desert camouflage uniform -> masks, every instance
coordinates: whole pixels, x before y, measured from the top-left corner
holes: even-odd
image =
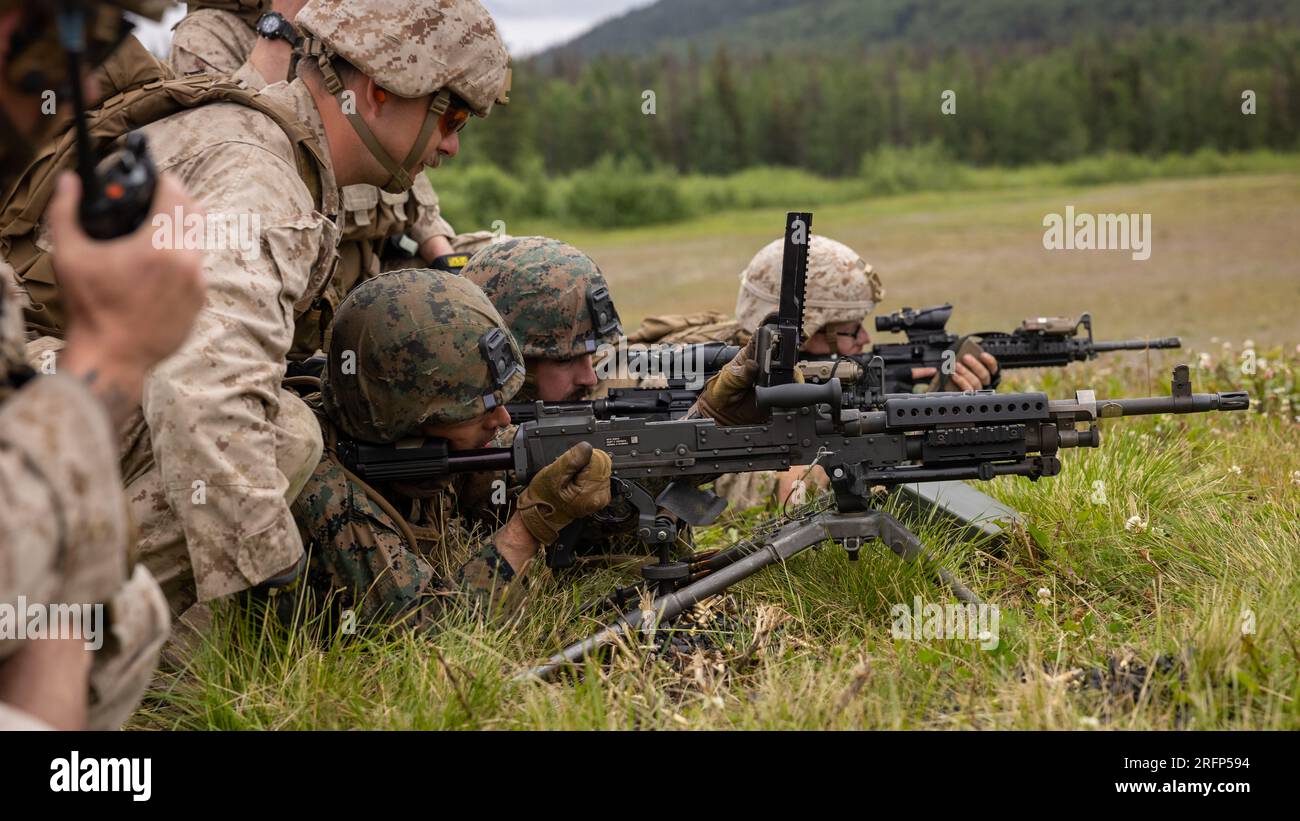
[[[289,356],[293,361],[308,358],[324,347],[324,335],[335,308],[355,285],[380,273],[383,242],[390,236],[406,234],[419,245],[436,236],[444,236],[455,246],[455,230],[441,215],[438,197],[425,174],[419,174],[411,191],[393,195],[374,186],[361,184],[342,188],[338,225],[341,235],[339,243],[339,262],[329,286],[296,322],[294,343]],[[258,39],[250,24],[254,17],[212,8],[195,8],[176,25],[169,61],[179,73],[233,73],[251,87],[261,89],[269,82],[247,61]],[[413,262],[423,263],[417,255]]]
[[[628,336],[629,342],[663,344],[691,344],[714,341],[737,346],[745,346],[766,318],[778,309],[784,240],[776,240],[760,250],[741,273],[735,319],[728,319],[724,314],[709,311],[683,315],[669,315],[647,318],[637,330]],[[883,297],[884,291],[879,277],[872,266],[846,245],[819,235],[812,235],[805,302],[804,333],[810,336],[829,323],[863,321]],[[783,502],[775,498],[776,473],[763,471],[722,476],[714,484],[715,492],[729,501],[729,510],[738,511],[757,505]]]
[[[218,103],[179,113],[144,128],[158,169],[175,173],[210,215],[252,215],[260,221],[260,241],[254,255],[235,249],[208,251],[204,267],[208,288],[207,303],[185,345],[147,377],[142,406],[144,423],[134,427],[123,469],[133,513],[140,528],[138,555],[161,582],[175,611],[256,585],[294,563],[303,551],[288,507],[319,458],[322,443],[311,412],[300,399],[280,386],[295,319],[327,284],[335,258],[337,187],[326,155],[321,168],[322,214],[299,174],[291,141],[270,117],[240,104]],[[326,137],[307,87],[297,82],[267,87],[263,96],[293,112],[323,147]]]
[[[318,212],[309,187],[299,178],[292,143],[269,116],[237,104],[215,104],[177,114],[144,128],[158,169],[175,173],[210,214],[258,216],[262,235],[256,256],[233,250],[209,252],[206,265],[208,302],[185,346],[153,372],[145,384],[143,408],[146,424],[137,426],[126,473],[128,494],[141,529],[139,555],[161,581],[174,611],[258,585],[300,562],[304,549],[289,507],[321,459],[321,430],[307,405],[280,386],[296,320],[328,286],[336,258],[338,187],[327,155],[319,172],[323,206]],[[505,85],[507,57],[490,17],[475,0],[440,0],[442,26],[431,25],[429,0],[399,5],[313,0],[298,15],[299,28],[322,54],[321,70],[337,81],[326,55],[346,47],[349,61],[400,95],[418,99],[440,89],[456,92],[485,117]],[[319,113],[303,80],[266,86],[260,96],[292,112],[321,146],[327,145]],[[433,39],[460,43],[462,52],[435,55]]]
[[[246,20],[240,15],[227,11],[211,8],[202,8],[200,3],[191,3],[187,15],[174,26],[169,61],[179,74],[206,73],[232,73],[246,61],[256,43],[258,36],[250,24],[253,20]],[[261,86],[267,84],[266,78],[262,78]],[[273,78],[272,83],[286,78]]]
[[[91,699],[87,725],[92,729],[115,729],[134,711],[151,677],[168,629],[168,612],[157,583],[143,567],[128,573],[126,555],[129,527],[121,489],[116,438],[102,407],[84,384],[70,376],[53,374],[30,378],[20,389],[15,384],[25,377],[22,316],[7,265],[0,265],[0,364],[0,512],[3,516],[3,533],[0,537],[0,602],[16,609],[20,595],[30,604],[105,604],[105,645],[95,654],[91,671]],[[34,728],[43,724],[0,704],[0,729]],[[19,640],[0,640],[0,663],[23,647]]]
[[[318,602],[333,594],[333,612],[353,608],[360,623],[404,619],[417,628],[432,625],[451,599],[498,614],[518,606],[524,586],[524,575],[516,574],[488,536],[509,514],[490,505],[494,474],[472,474],[423,483],[417,499],[390,485],[368,486],[345,469],[334,446],[341,436],[382,444],[410,436],[425,424],[455,424],[485,413],[485,394],[495,403],[506,403],[523,382],[518,370],[495,389],[476,344],[485,332],[506,326],[482,293],[469,281],[441,271],[411,270],[386,274],[354,292],[341,307],[332,341],[333,350],[317,407],[328,449],[293,507],[311,554],[307,580]],[[355,368],[349,371],[341,366],[341,350],[356,352]],[[517,346],[510,344],[515,362],[521,359]]]

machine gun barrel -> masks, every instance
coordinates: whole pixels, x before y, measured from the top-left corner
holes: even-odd
[[[1249,394],[1245,392],[1222,392],[1210,394],[1199,393],[1182,396],[1106,400],[1098,402],[1098,414],[1100,418],[1166,414],[1182,414],[1221,411],[1240,411],[1249,409]]]
[[[1105,341],[1092,343],[1093,350],[1099,353],[1117,351],[1124,351],[1154,349],[1176,349],[1181,348],[1181,340],[1178,336],[1145,340]]]

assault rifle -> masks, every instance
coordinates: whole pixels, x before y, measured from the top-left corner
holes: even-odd
[[[1169,397],[1098,400],[1092,391],[1078,391],[1073,399],[1054,400],[1042,393],[945,393],[885,395],[871,411],[845,405],[841,383],[835,377],[824,383],[781,383],[790,337],[782,332],[802,326],[800,300],[782,300],[782,309],[799,313],[780,317],[761,338],[756,406],[771,413],[763,423],[728,427],[704,417],[658,421],[636,418],[599,419],[590,410],[536,407],[536,419],[519,427],[512,446],[454,453],[443,440],[380,446],[344,442],[339,452],[348,467],[366,480],[418,479],[460,472],[510,471],[524,483],[575,445],[585,441],[611,455],[613,504],[631,512],[637,537],[657,553],[657,561],[641,567],[643,581],[655,594],[652,612],[634,608],[591,638],[570,646],[530,673],[545,678],[623,635],[671,620],[694,605],[767,567],[828,539],[841,543],[855,561],[864,543],[878,538],[902,558],[928,561],[921,541],[892,516],[874,508],[874,486],[1019,476],[1035,480],[1059,473],[1061,450],[1100,446],[1099,420],[1136,415],[1247,410],[1247,393],[1193,394],[1187,365],[1175,368]],[[792,522],[761,543],[744,543],[706,557],[675,559],[671,553],[682,527],[712,524],[727,504],[698,486],[722,474],[822,464],[831,480],[835,507]],[[962,601],[977,602],[978,597],[944,568],[929,565],[937,577]],[[790,214],[787,220],[788,241],[801,215]],[[648,483],[668,483],[652,496]],[[611,600],[626,602],[626,593],[616,590]],[[575,521],[566,531],[578,531],[585,523]],[[787,241],[787,254],[802,250]],[[797,264],[784,269],[797,275]]]
[[[905,308],[895,313],[874,318],[877,332],[905,333],[907,343],[878,343],[865,355],[846,358],[865,366],[872,357],[880,357],[885,365],[886,389],[890,392],[910,392],[918,381],[912,378],[912,368],[937,368],[941,373],[950,366],[967,338],[978,340],[980,347],[999,361],[1000,371],[1037,367],[1063,367],[1071,363],[1092,360],[1102,353],[1118,351],[1181,348],[1179,337],[1117,341],[1094,341],[1091,315],[1085,312],[1077,320],[1061,317],[1042,317],[1026,320],[1011,333],[995,332],[976,333],[963,337],[948,332],[946,327],[953,310],[951,303],[919,310]]]

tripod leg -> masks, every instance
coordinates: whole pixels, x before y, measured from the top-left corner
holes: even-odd
[[[879,539],[904,560],[916,560],[921,562],[932,570],[942,583],[962,602],[978,604],[982,603],[978,596],[951,573],[931,559],[928,552],[918,537],[893,516],[879,511],[874,511],[878,524]]]
[[[806,522],[794,523],[782,529],[760,548],[734,562],[674,591],[659,596],[654,600],[653,613],[657,622],[662,623],[672,620],[698,602],[718,594],[770,565],[783,562],[831,536],[824,524],[829,517],[823,513]],[[573,644],[543,663],[516,677],[519,681],[530,678],[551,679],[561,669],[577,664],[600,648],[613,643],[620,637],[634,633],[643,626],[643,611],[635,609],[627,612],[616,622],[587,639]]]

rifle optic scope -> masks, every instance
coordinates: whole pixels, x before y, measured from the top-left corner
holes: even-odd
[[[917,310],[906,307],[895,313],[874,318],[877,332],[938,331],[944,331],[953,309],[951,303]]]

